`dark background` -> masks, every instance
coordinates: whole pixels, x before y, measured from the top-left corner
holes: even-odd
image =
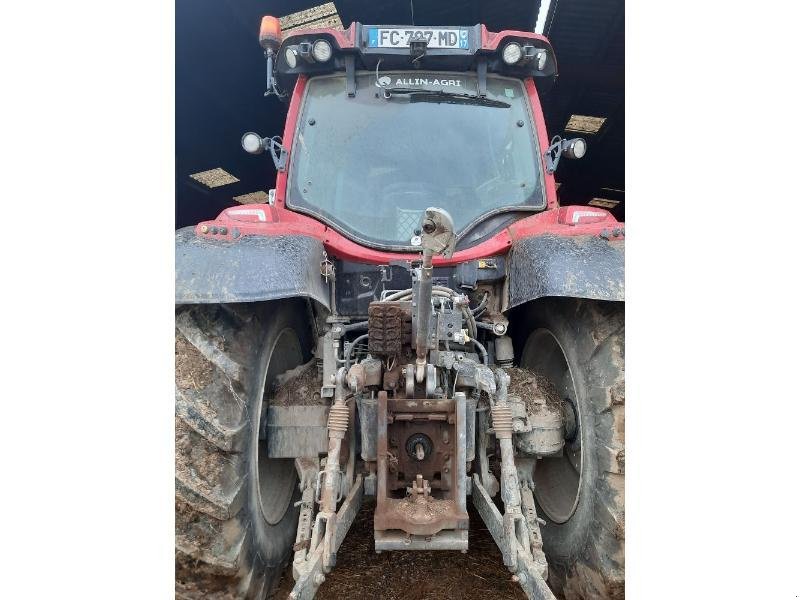
[[[236,204],[232,197],[274,187],[275,172],[271,159],[265,156],[246,155],[239,144],[242,133],[253,130],[263,135],[282,135],[287,105],[274,97],[264,98],[266,65],[258,40],[259,19],[267,14],[279,17],[318,5],[321,1],[195,0],[176,0],[176,228],[214,217],[224,208]],[[624,220],[624,0],[551,0],[544,31],[554,45],[560,73],[553,89],[541,99],[550,136],[561,133],[572,114],[607,118],[600,130],[594,135],[585,135],[590,147],[583,161],[561,161],[556,177],[562,204],[588,204],[594,197],[620,201],[612,213]],[[414,25],[472,25],[483,22],[492,31],[515,29],[533,31],[539,12],[540,0],[527,1],[513,0],[415,0]],[[335,4],[345,29],[354,21],[371,24],[411,24],[411,9],[409,1],[365,0],[335,0]],[[191,174],[219,167],[237,177],[239,182],[210,189],[190,178]]]

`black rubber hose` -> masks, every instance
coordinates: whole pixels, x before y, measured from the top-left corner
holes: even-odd
[[[462,306],[462,314],[467,323],[469,334],[471,338],[477,337],[477,324],[474,317],[470,311],[467,306]]]
[[[342,325],[343,332],[349,332],[361,330],[366,330],[368,327],[368,321],[360,321],[362,322],[357,322],[349,324]]]
[[[486,292],[483,297],[483,298],[479,304],[473,309],[471,309],[471,313],[476,316],[478,312],[485,308],[488,302],[489,294],[490,293]]]
[[[350,358],[354,347],[358,345],[362,341],[369,338],[369,333],[360,336],[355,339],[347,348],[345,355],[345,367],[348,371],[350,367]]]
[[[489,362],[488,361],[488,354],[485,347],[479,342],[475,339],[471,339],[472,343],[476,346],[481,354],[484,365],[488,366]]]

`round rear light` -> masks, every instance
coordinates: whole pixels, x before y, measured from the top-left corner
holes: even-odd
[[[292,69],[296,68],[297,62],[297,51],[292,47],[286,49],[285,53],[285,57],[287,65]]]
[[[502,59],[506,64],[511,65],[518,63],[522,57],[522,48],[518,43],[512,42],[506,45],[502,52]]]
[[[314,42],[312,50],[312,55],[317,62],[326,62],[332,57],[332,48],[330,43],[323,39],[321,39]]]

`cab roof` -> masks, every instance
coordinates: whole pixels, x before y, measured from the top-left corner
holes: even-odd
[[[291,90],[298,75],[303,74],[310,76],[338,71],[375,70],[379,65],[381,70],[413,69],[420,68],[429,71],[479,71],[485,67],[487,73],[497,73],[522,79],[532,77],[540,94],[550,89],[557,76],[557,65],[552,46],[546,37],[532,32],[512,30],[491,32],[482,24],[469,27],[440,26],[432,27],[418,27],[403,25],[367,25],[355,21],[344,31],[329,28],[294,30],[282,40],[277,55],[277,74],[283,90]],[[502,58],[502,50],[510,43],[547,51],[548,59],[543,69],[539,71],[530,61],[519,65],[507,65]],[[333,49],[333,58],[323,63],[299,59],[293,67],[287,62],[286,53],[289,48],[299,48],[303,44],[311,44],[320,39],[328,41]],[[414,56],[409,44],[392,47],[378,45],[378,34],[388,41],[389,34],[396,38],[417,31],[434,33],[434,43],[426,46],[422,57]],[[435,35],[449,32],[458,37],[458,46],[444,47],[435,43]]]

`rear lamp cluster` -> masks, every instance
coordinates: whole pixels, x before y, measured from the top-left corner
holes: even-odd
[[[302,42],[295,46],[291,46],[286,49],[284,54],[286,62],[290,69],[294,69],[297,65],[298,57],[310,63],[325,63],[331,59],[333,52],[331,44],[326,39],[319,39],[312,42]]]
[[[524,64],[531,63],[537,70],[542,71],[546,67],[548,58],[546,50],[537,48],[533,46],[523,46],[516,42],[509,42],[503,49],[502,54],[502,58],[505,63],[510,66],[520,66]]]

